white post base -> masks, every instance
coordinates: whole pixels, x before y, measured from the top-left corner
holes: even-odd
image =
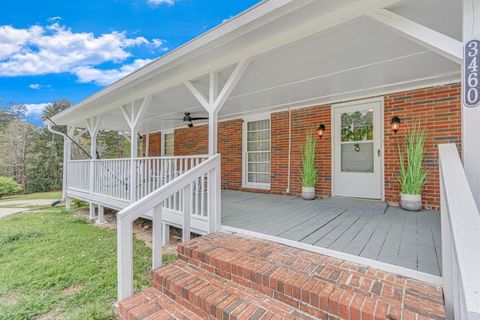
[[[98,218],[96,222],[97,225],[100,225],[105,224],[104,213],[104,207],[102,205],[98,204]]]
[[[96,216],[95,208],[95,204],[91,202],[89,204],[89,219],[91,220],[95,220]]]
[[[71,210],[71,199],[68,197],[66,197],[65,200],[65,208],[67,211]]]
[[[162,223],[162,246],[165,246],[169,244],[170,242],[170,235],[169,237],[170,226],[168,224],[164,223]]]

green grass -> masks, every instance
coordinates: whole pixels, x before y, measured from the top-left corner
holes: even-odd
[[[116,299],[116,233],[99,228],[89,224],[83,219],[72,215],[60,208],[53,208],[37,213],[24,213],[5,217],[0,220],[0,319],[35,319],[45,315],[56,315],[65,319],[114,319],[114,305]],[[135,252],[134,271],[137,290],[150,283],[151,250],[139,241],[135,241]],[[174,257],[165,257],[165,260],[172,261]]]
[[[60,191],[53,191],[51,192],[36,193],[28,194],[22,194],[10,196],[5,196],[1,198],[0,199],[0,203],[3,201],[7,201],[26,200],[47,199],[57,200],[62,198],[62,192]]]

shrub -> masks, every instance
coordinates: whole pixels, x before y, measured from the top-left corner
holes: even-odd
[[[21,186],[15,181],[11,178],[7,177],[0,177],[0,198],[3,196],[21,191]]]
[[[316,142],[315,135],[312,129],[306,136],[306,140],[305,147],[303,153],[303,169],[301,177],[302,179],[302,187],[315,187],[317,179],[317,172],[315,166],[315,158]]]
[[[422,191],[427,175],[427,172],[423,168],[423,158],[425,139],[425,130],[421,129],[419,123],[417,123],[410,128],[403,144],[403,148],[399,145],[400,169],[400,181],[401,193],[406,194],[419,195]]]

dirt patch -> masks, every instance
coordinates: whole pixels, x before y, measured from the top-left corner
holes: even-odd
[[[76,285],[72,286],[63,290],[62,293],[63,296],[69,296],[73,295],[83,289],[85,287],[82,285]]]
[[[134,223],[133,228],[134,236],[138,239],[145,243],[145,245],[151,248],[152,244],[152,221],[144,218],[138,218]],[[181,242],[181,229],[172,226],[168,229],[170,229],[169,239],[170,239],[169,243],[164,247],[164,254],[176,254],[176,247],[177,243]],[[108,230],[116,230],[116,215],[117,211],[111,209],[105,208],[104,215],[105,223],[97,226]],[[74,211],[74,215],[88,219],[89,217],[89,210],[85,208]],[[194,236],[192,233],[192,239]]]
[[[0,305],[15,305],[18,301],[20,299],[20,295],[19,293],[15,291],[10,291],[12,292],[8,292],[8,295],[0,295]]]
[[[51,313],[44,314],[40,316],[35,318],[35,320],[47,320],[60,319],[64,319],[64,315],[60,313],[55,312],[51,312]]]

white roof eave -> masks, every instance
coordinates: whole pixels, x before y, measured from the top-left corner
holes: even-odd
[[[280,8],[293,7],[289,10],[305,5],[314,0],[263,0],[263,1],[208,31],[137,70],[123,78],[104,88],[73,106],[53,116],[52,120],[63,125],[78,122],[77,118],[82,116],[83,112],[91,106],[103,99],[108,99],[108,97],[122,90],[141,82],[143,79],[147,79],[173,67],[193,57],[198,50],[205,49],[212,49],[216,46],[209,46],[216,42],[228,41],[228,35],[251,24],[261,18],[269,14],[274,14],[270,19],[275,19],[285,14],[285,10],[278,12]]]

